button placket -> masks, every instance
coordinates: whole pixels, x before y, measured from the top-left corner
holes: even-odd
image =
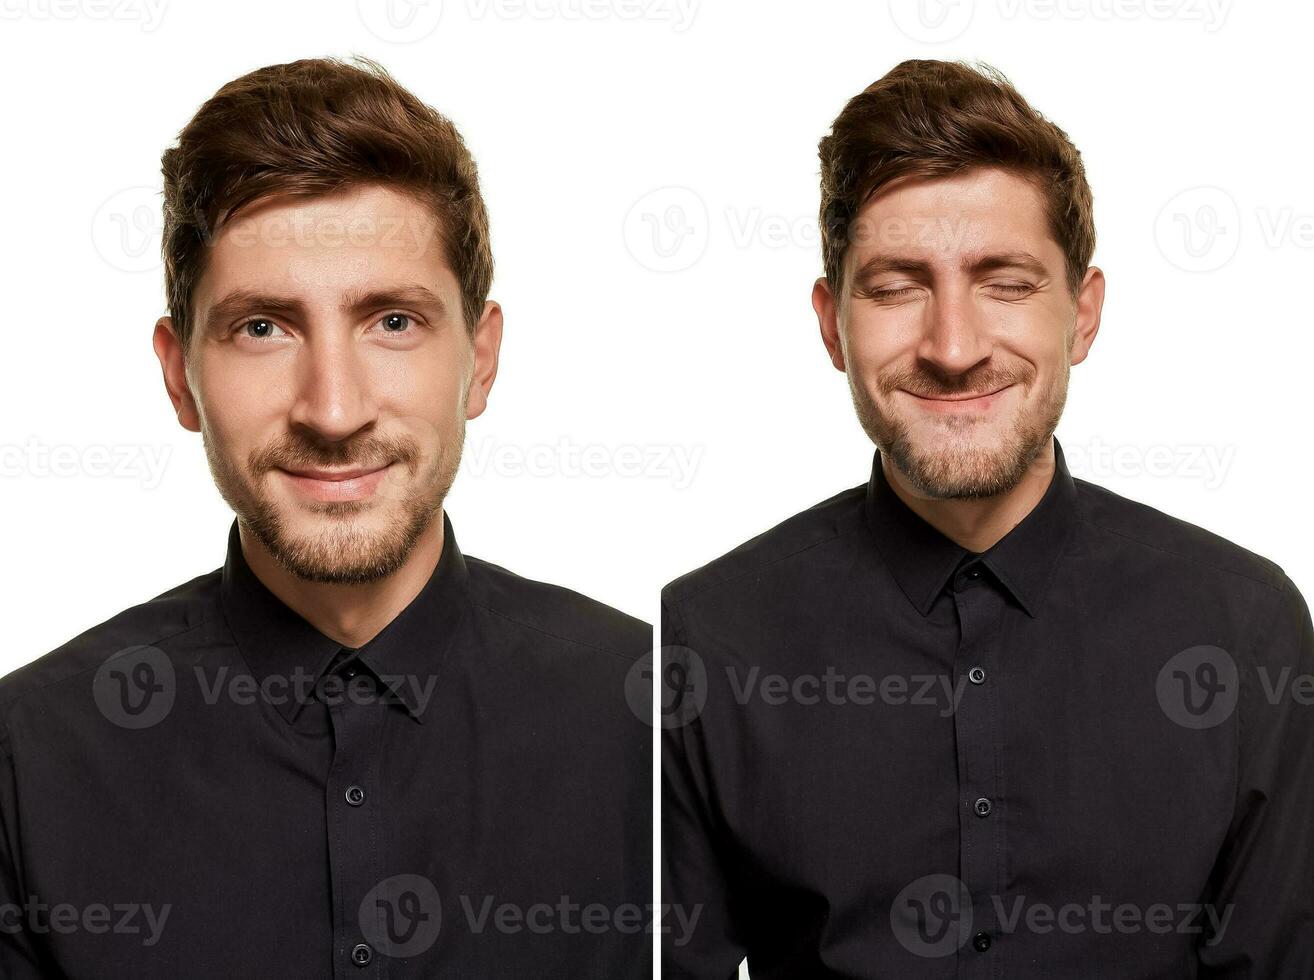
[[[379,853],[380,827],[380,797],[376,790],[383,706],[377,703],[356,703],[349,697],[329,706],[334,740],[334,755],[325,794],[329,845],[329,861],[334,913],[334,980],[363,977],[382,978],[388,977],[387,958],[371,947],[360,926],[360,906],[365,897],[384,877]]]
[[[952,591],[961,630],[954,674],[971,682],[971,689],[964,692],[954,716],[959,791],[960,873],[972,901],[973,939],[958,950],[959,977],[998,977],[1002,962],[996,951],[987,956],[979,955],[991,949],[995,918],[992,896],[1002,894],[1002,871],[999,864],[1003,846],[1003,824],[996,809],[1000,791],[997,753],[1002,733],[997,686],[985,682],[996,673],[999,633],[1005,600],[985,579],[969,577],[973,567],[961,576],[962,587]]]

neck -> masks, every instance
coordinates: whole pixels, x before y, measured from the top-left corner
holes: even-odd
[[[444,523],[441,510],[421,535],[402,566],[384,579],[364,584],[341,584],[306,581],[294,575],[281,565],[260,541],[239,523],[239,532],[243,555],[254,574],[277,598],[326,636],[348,648],[359,648],[382,631],[422,590],[435,570],[443,549]]]
[[[986,551],[1019,524],[1042,499],[1057,468],[1052,436],[1017,485],[1007,492],[984,498],[952,499],[928,498],[913,489],[907,479],[890,461],[886,454],[881,453],[881,463],[886,479],[898,497],[912,510],[941,533],[970,552],[979,553]]]

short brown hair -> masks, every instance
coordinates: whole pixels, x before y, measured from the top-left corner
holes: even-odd
[[[1092,259],[1095,243],[1092,197],[1079,152],[1061,129],[1033,109],[1000,71],[990,66],[932,60],[905,60],[848,102],[819,146],[821,165],[820,226],[825,274],[835,292],[841,291],[851,225],[864,204],[882,187],[903,176],[926,178],[951,175],[975,167],[1000,167],[1032,181],[1044,199],[1050,232],[1065,254],[1068,289],[1075,296]]]
[[[323,195],[357,183],[382,183],[410,193],[429,206],[437,217],[447,259],[461,287],[463,316],[470,331],[479,320],[492,282],[493,268],[488,220],[474,162],[454,124],[402,87],[378,63],[357,55],[350,64],[338,59],[308,59],[261,68],[226,84],[200,108],[179,135],[178,144],[163,153],[164,201],[163,252],[167,306],[185,351],[192,330],[191,301],[218,225],[249,204],[273,194]]]

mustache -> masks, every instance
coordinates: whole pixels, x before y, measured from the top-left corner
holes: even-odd
[[[979,395],[989,393],[1014,384],[1030,382],[1031,374],[1027,372],[1007,371],[990,368],[984,368],[977,371],[957,376],[938,376],[922,371],[902,370],[893,372],[881,378],[878,385],[882,394],[889,395],[899,389],[921,397],[944,397],[958,395]]]
[[[250,470],[257,475],[273,469],[340,468],[350,467],[378,468],[398,460],[411,467],[420,455],[419,447],[412,439],[405,437],[386,437],[353,442],[322,444],[300,441],[275,443],[253,453],[250,462]]]

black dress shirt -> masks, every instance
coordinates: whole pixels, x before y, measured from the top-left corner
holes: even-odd
[[[814,506],[666,587],[663,613],[664,901],[702,910],[693,933],[663,938],[666,977],[726,980],[746,955],[752,978],[1067,978],[1314,977],[1314,651],[1308,607],[1280,567],[1204,530],[1070,476],[1056,442],[1057,469],[1040,503],[983,555],[969,553],[917,516],[891,491],[877,455],[869,482]]]
[[[628,706],[626,682],[652,643],[650,626],[570,591],[525,579],[460,552],[446,516],[443,553],[423,591],[371,641],[353,651],[322,635],[269,592],[244,561],[234,521],[224,566],[118,615],[0,681],[0,977],[147,978],[643,978],[650,976],[651,728]]]

